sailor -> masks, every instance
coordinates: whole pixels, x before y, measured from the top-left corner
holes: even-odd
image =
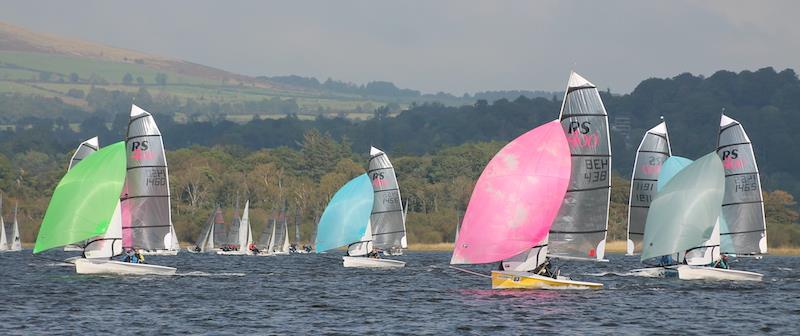
[[[256,254],[260,253],[259,249],[257,247],[254,243],[250,243],[249,248],[249,250]]]
[[[377,248],[373,248],[367,255],[367,257],[378,259],[379,257],[379,251]]]
[[[727,263],[728,258],[727,255],[722,255],[720,260],[716,261],[714,265],[714,268],[728,269],[729,268],[728,261]]]
[[[123,259],[124,262],[131,262],[132,258],[134,257],[133,252],[132,250],[128,249],[125,251],[125,255]]]
[[[144,256],[141,252],[141,250],[137,250],[134,256],[135,256],[136,260],[136,263],[144,263]]]
[[[551,271],[551,266],[550,259],[548,256],[545,261],[535,269],[534,269],[533,273],[539,275],[548,277],[555,278],[555,274]]]
[[[197,252],[201,252],[201,248],[199,246],[195,246],[194,251]]]

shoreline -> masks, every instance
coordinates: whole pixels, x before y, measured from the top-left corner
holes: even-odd
[[[418,252],[449,252],[453,250],[453,243],[436,243],[428,244],[418,243],[416,244],[409,244],[408,250]],[[764,256],[800,256],[800,247],[770,247],[767,254]],[[622,254],[626,253],[626,249],[627,243],[624,241],[611,241],[606,244],[605,253]]]

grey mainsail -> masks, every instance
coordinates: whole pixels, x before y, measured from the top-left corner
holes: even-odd
[[[628,224],[627,255],[634,255],[641,252],[645,225],[650,204],[656,195],[658,176],[664,161],[671,156],[671,151],[666,123],[662,122],[646,132],[637,150],[632,176],[628,210]]]
[[[170,205],[170,199],[167,164],[161,134],[151,114],[133,104],[131,111],[126,140],[127,154],[127,175],[121,199],[122,212],[123,246],[127,248],[140,248],[150,250],[161,250],[173,248],[165,245],[165,241],[171,241],[172,229]]]
[[[394,169],[387,155],[383,151],[371,146],[368,173],[374,192],[374,202],[370,219],[373,238],[373,247],[388,251],[406,248],[407,244],[404,212],[402,206],[400,193]]]
[[[767,254],[766,226],[761,189],[760,177],[751,141],[740,123],[722,114],[720,125],[717,153],[722,161],[725,172],[725,191],[720,222],[721,252],[725,254],[746,255]]]
[[[211,214],[205,224],[201,233],[196,242],[195,247],[201,252],[208,252],[214,248],[214,228],[218,218],[221,218],[221,210],[218,205]]]
[[[560,115],[560,121],[569,143],[572,161],[570,184],[558,214],[551,228],[549,236],[549,255],[556,257],[603,260],[607,230],[611,180],[611,148],[607,115],[596,86],[576,73],[572,72],[568,84]]]

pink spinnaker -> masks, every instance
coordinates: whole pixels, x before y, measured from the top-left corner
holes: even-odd
[[[493,157],[479,177],[465,213],[451,260],[451,264],[475,264],[496,262],[519,254],[534,246],[546,237],[565,195],[570,178],[571,168],[570,149],[560,123],[556,120],[535,128],[510,142]]]

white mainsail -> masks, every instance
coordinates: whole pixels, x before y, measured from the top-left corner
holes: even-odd
[[[239,246],[239,251],[244,254],[250,253],[249,248],[253,240],[252,235],[252,231],[249,222],[249,200],[246,202],[240,222],[238,242]]]
[[[21,240],[19,232],[18,219],[17,213],[18,207],[16,203],[15,203],[13,223],[12,235],[12,239],[10,245],[10,251],[21,251]]]
[[[269,241],[267,245],[267,249],[268,253],[272,253],[274,248],[275,248],[275,238],[277,221],[273,219]]]
[[[372,226],[368,223],[366,230],[364,234],[359,241],[349,245],[348,248],[348,256],[364,256],[371,252],[373,248],[373,244],[372,239],[373,239]]]
[[[0,195],[0,251],[7,251],[8,249],[7,239],[4,220],[2,214],[2,195]]]
[[[628,224],[627,255],[634,255],[640,253],[649,206],[656,194],[658,178],[662,166],[665,160],[672,155],[666,123],[662,122],[646,132],[638,148],[633,168],[628,209]]]

